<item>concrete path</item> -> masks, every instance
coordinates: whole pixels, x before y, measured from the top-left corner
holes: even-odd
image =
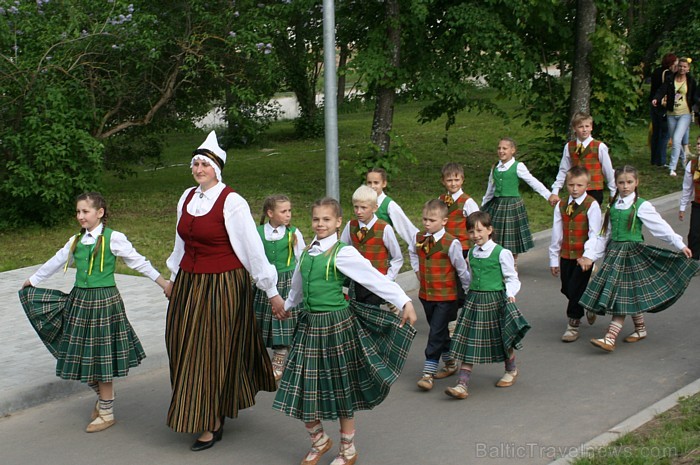
[[[568,454],[575,456],[600,443],[588,442],[618,428],[630,418],[648,418],[649,406],[672,405],[666,398],[679,391],[688,396],[700,389],[700,366],[697,362],[697,303],[700,299],[699,277],[694,279],[685,295],[669,310],[646,317],[650,337],[636,344],[621,344],[612,355],[593,347],[587,339],[603,335],[609,319],[603,318],[592,327],[583,324],[581,340],[567,345],[558,340],[566,325],[564,297],[559,293],[558,281],[549,274],[546,246],[549,232],[536,234],[536,248],[518,259],[523,286],[517,303],[533,327],[524,340],[524,350],[517,354],[521,375],[513,387],[501,390],[493,386],[503,372],[501,365],[483,365],[475,367],[468,400],[455,401],[442,393],[455,379],[437,381],[433,392],[419,392],[414,384],[420,375],[428,325],[419,308],[418,334],[403,373],[386,401],[374,411],[357,413],[359,464],[545,464]],[[224,439],[212,449],[196,454],[188,451],[194,436],[174,433],[164,425],[169,398],[169,383],[163,336],[166,303],[159,288],[145,277],[117,276],[130,319],[149,357],[128,377],[115,383],[118,394],[115,408],[118,424],[103,433],[88,435],[83,432],[95,399],[91,391],[75,382],[61,381],[54,377],[54,361],[26,320],[15,293],[35,267],[0,273],[1,326],[0,331],[0,415],[0,463],[8,465],[34,463],[75,464],[187,464],[195,462],[211,464],[298,464],[309,446],[302,424],[270,409],[273,393],[260,393],[257,405],[226,424]],[[688,222],[677,222],[677,194],[653,202],[680,234],[687,236]],[[55,276],[46,286],[70,289],[73,276]],[[337,423],[327,422],[326,427],[337,443]],[[632,324],[627,320],[622,335],[632,332]],[[333,457],[326,457],[318,463],[327,465]],[[403,276],[410,288],[410,273]]]

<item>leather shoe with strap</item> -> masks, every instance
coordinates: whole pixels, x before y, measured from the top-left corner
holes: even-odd
[[[636,330],[624,339],[624,342],[628,343],[632,343],[637,342],[647,337],[647,333],[646,329],[642,329],[640,330]]]
[[[613,352],[615,348],[615,342],[607,338],[601,338],[599,339],[591,339],[590,342],[595,346],[607,352]]]
[[[320,459],[322,455],[329,451],[333,445],[332,441],[330,437],[326,436],[327,440],[319,445],[313,444],[311,448],[303,460],[302,459],[301,465],[316,465]]]
[[[517,369],[511,371],[506,371],[499,381],[496,383],[496,387],[509,387],[513,385],[519,373]]]

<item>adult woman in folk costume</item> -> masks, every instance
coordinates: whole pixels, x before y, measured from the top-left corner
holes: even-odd
[[[173,281],[166,321],[166,347],[169,356],[172,396],[167,418],[168,425],[177,432],[202,433],[190,449],[197,451],[206,449],[222,438],[224,417],[236,418],[239,410],[252,406],[258,391],[274,391],[276,387],[272,367],[257,326],[252,306],[253,293],[250,281],[251,275],[257,287],[266,292],[273,308],[283,308],[284,303],[276,290],[277,277],[276,268],[268,263],[247,202],[222,181],[221,173],[226,163],[227,153],[219,147],[214,131],[194,153],[191,162],[192,175],[199,185],[185,191],[177,204],[177,230],[174,249],[167,261]]]

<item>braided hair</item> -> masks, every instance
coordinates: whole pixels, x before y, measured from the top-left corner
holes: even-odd
[[[262,210],[262,214],[259,225],[264,225],[267,218],[267,212],[270,210],[274,211],[277,203],[284,202],[291,202],[288,196],[281,194],[274,194],[266,197],[263,204]]]
[[[622,174],[630,174],[638,181],[638,170],[634,167],[630,165],[625,165],[616,169],[614,173],[614,177],[616,181]],[[603,225],[602,233],[606,232],[609,223],[610,215],[610,211],[612,207],[619,198],[619,190],[616,190],[615,194],[610,200],[606,209]],[[630,215],[628,222],[628,229],[631,230],[634,224],[636,216],[636,211],[635,214]],[[635,187],[634,198],[632,204],[632,208],[636,209],[636,202],[638,198],[638,191]]]

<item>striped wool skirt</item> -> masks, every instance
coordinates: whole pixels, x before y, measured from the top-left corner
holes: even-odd
[[[482,207],[482,210],[489,213],[492,219],[493,233],[492,239],[497,243],[509,250],[514,254],[523,253],[534,247],[534,244],[530,230],[527,212],[523,201],[521,197],[495,197]]]
[[[169,359],[172,395],[166,423],[177,432],[197,432],[214,430],[217,417],[237,417],[239,410],[252,406],[258,391],[274,391],[276,387],[272,367],[257,326],[252,307],[252,291],[250,277],[244,267],[235,270],[218,274],[195,274],[180,270],[174,283],[166,318],[166,347]]]
[[[400,319],[391,312],[383,310],[378,307],[351,301],[349,308],[337,311],[315,313],[302,310],[299,315],[299,324],[278,391],[273,404],[274,409],[305,422],[343,418],[353,418],[355,411],[372,409],[383,401],[402,370],[416,331],[409,323],[399,328]]]
[[[470,291],[466,295],[464,306],[461,310],[451,342],[450,354],[453,359],[472,364],[478,364],[504,362],[509,358],[509,350],[522,348],[521,342],[530,326],[514,303],[508,302],[504,291]]]
[[[698,262],[685,257],[682,253],[637,242],[622,242],[610,241],[601,269],[591,279],[579,303],[584,308],[599,314],[628,315],[635,315],[646,312],[659,312],[669,307],[679,299],[689,285],[690,279],[698,272]]]
[[[57,360],[56,375],[63,379],[85,382],[111,382],[113,378],[127,376],[129,368],[138,366],[145,357],[145,353],[137,336],[127,318],[123,302],[116,287],[92,288],[82,288],[74,287],[68,295],[58,290],[28,286],[19,291],[20,300],[27,317],[42,341]]]
[[[254,308],[258,327],[262,335],[263,341],[266,347],[287,347],[291,345],[296,327],[299,308],[297,307],[290,309],[290,316],[284,320],[280,320],[274,317],[269,300],[265,292],[254,286]],[[294,271],[283,272],[278,274],[278,278],[277,289],[281,297],[286,300],[291,286],[291,281]]]

